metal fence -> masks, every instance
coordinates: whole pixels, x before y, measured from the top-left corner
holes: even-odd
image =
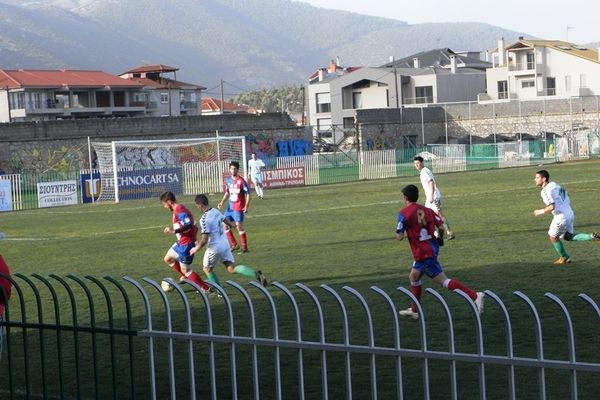
[[[400,319],[397,311],[416,299],[404,287],[387,291],[376,286],[360,291],[348,286],[336,288],[324,284],[315,289],[299,283],[290,288],[275,282],[267,289],[254,282],[245,287],[229,280],[223,288],[214,286],[219,295],[199,294],[194,284],[180,286],[171,280],[175,290],[166,294],[152,279],[43,276],[15,274],[12,279],[14,290],[5,314],[6,344],[0,365],[0,398],[14,398],[213,399],[309,399],[365,399],[552,398],[597,399],[600,368],[599,336],[600,307],[586,294],[565,302],[550,292],[535,300],[518,291],[505,300],[488,290],[485,313],[480,316],[473,302],[463,292],[446,292],[444,296],[428,288],[419,307],[420,319]],[[589,321],[583,333],[571,318],[574,308],[580,320]]]

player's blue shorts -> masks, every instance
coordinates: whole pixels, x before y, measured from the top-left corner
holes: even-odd
[[[177,243],[176,243],[172,245],[172,249],[177,253],[179,262],[186,265],[191,265],[193,261],[194,257],[194,255],[190,255],[190,250],[196,245],[194,244],[181,245]]]
[[[429,258],[424,260],[418,261],[414,261],[413,268],[428,276],[429,278],[433,278],[443,272],[442,265],[438,262],[437,258],[433,257],[434,258]]]
[[[224,216],[232,221],[237,222],[243,222],[244,220],[244,212],[240,211],[233,211],[227,210],[224,215]]]

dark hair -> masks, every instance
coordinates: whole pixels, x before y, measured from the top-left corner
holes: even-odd
[[[419,191],[417,186],[410,184],[406,186],[402,189],[403,196],[404,195],[407,199],[408,201],[412,202],[416,202],[418,199],[419,195]]]
[[[207,206],[209,203],[208,197],[207,196],[203,194],[200,194],[195,197],[195,203],[199,205],[202,205]]]
[[[548,171],[546,170],[541,170],[535,173],[543,177],[548,181],[549,181],[550,176]]]
[[[230,162],[229,167],[233,166],[237,168],[239,171],[240,164],[239,166],[239,162],[235,161],[231,161],[233,162]]]
[[[174,194],[172,192],[168,191],[161,194],[160,199],[161,202],[171,201],[176,202],[176,198]]]
[[[419,156],[415,156],[413,159],[413,161],[417,161],[424,162],[424,161],[423,157]]]

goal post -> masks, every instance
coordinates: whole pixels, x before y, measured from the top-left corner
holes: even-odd
[[[169,139],[96,142],[91,143],[95,153],[96,168],[100,181],[100,193],[98,201],[115,201],[158,197],[163,191],[171,191],[176,194],[193,194],[222,191],[223,174],[227,173],[229,163],[233,161],[240,162],[240,175],[247,177],[246,166],[247,157],[245,136],[221,136],[215,137],[179,139]]]

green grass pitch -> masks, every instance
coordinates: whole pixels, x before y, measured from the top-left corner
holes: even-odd
[[[442,194],[443,208],[457,237],[442,248],[440,259],[448,276],[457,278],[476,290],[491,290],[501,297],[511,312],[517,355],[535,357],[535,341],[531,313],[512,293],[519,290],[529,296],[539,308],[544,324],[545,356],[568,359],[566,327],[558,308],[543,295],[549,291],[561,298],[569,309],[576,331],[577,359],[600,363],[600,325],[591,308],[576,296],[584,292],[600,303],[600,244],[588,242],[565,243],[573,261],[571,265],[553,265],[556,254],[547,237],[551,215],[533,217],[533,210],[542,206],[539,190],[533,183],[534,172],[543,168],[549,170],[552,179],[568,189],[576,216],[575,227],[578,232],[600,231],[600,160],[573,163],[435,175]],[[317,291],[322,283],[341,291],[343,286],[353,287],[375,302],[369,288],[377,285],[395,298],[400,309],[409,304],[397,291],[398,286],[409,288],[407,275],[412,262],[408,243],[394,240],[396,213],[402,206],[400,188],[409,183],[419,184],[417,176],[267,191],[264,201],[254,195],[245,224],[251,253],[236,256],[238,262],[261,270],[272,281],[277,281],[291,288],[299,281]],[[161,231],[170,224],[171,213],[162,207],[158,199],[0,213],[0,231],[6,232],[8,238],[0,241],[0,252],[14,273],[48,275],[105,276],[161,279],[174,276],[162,260],[174,237]],[[461,299],[444,289],[436,288],[455,309],[457,351],[474,351],[472,322]],[[489,301],[483,319],[486,354],[506,354],[504,330],[499,310]],[[446,349],[446,322],[436,302],[424,293],[423,306],[426,312],[431,346]],[[477,366],[459,363],[459,398],[477,398]],[[407,359],[404,369],[406,398],[421,398],[421,363]],[[491,366],[485,369],[488,380],[488,398],[506,398],[506,368]],[[517,398],[537,398],[536,371],[522,368],[517,377]],[[569,397],[569,375],[565,372],[547,371],[548,390],[552,398]],[[580,395],[594,396],[600,388],[593,374],[580,373]],[[369,396],[368,371],[355,378],[368,384],[354,384],[355,398]],[[432,393],[432,398],[448,398],[448,377],[440,377]],[[361,313],[350,316],[353,336],[359,342],[364,339],[364,328],[360,328]],[[247,278],[229,275],[221,266],[216,270],[222,282],[230,279],[247,286]],[[418,347],[415,323],[403,337],[408,347]],[[430,367],[441,375],[447,374],[447,363],[433,361]],[[306,384],[315,386],[308,398],[320,398],[318,376]],[[199,218],[191,195],[179,199]],[[314,318],[306,318],[303,329],[316,331]],[[367,356],[356,356],[356,365],[368,365]],[[330,377],[330,385],[344,376],[341,370]],[[334,315],[339,308],[334,302],[325,302]],[[215,206],[221,194],[212,194],[208,197]],[[380,334],[390,328],[380,324],[376,328]],[[200,271],[201,258],[197,257],[194,263],[196,270]],[[424,287],[433,287],[433,283],[424,277]],[[281,322],[291,313],[282,309]],[[384,380],[386,375],[381,366],[379,380]],[[261,329],[270,332],[266,322]],[[285,390],[294,390],[292,382]]]

